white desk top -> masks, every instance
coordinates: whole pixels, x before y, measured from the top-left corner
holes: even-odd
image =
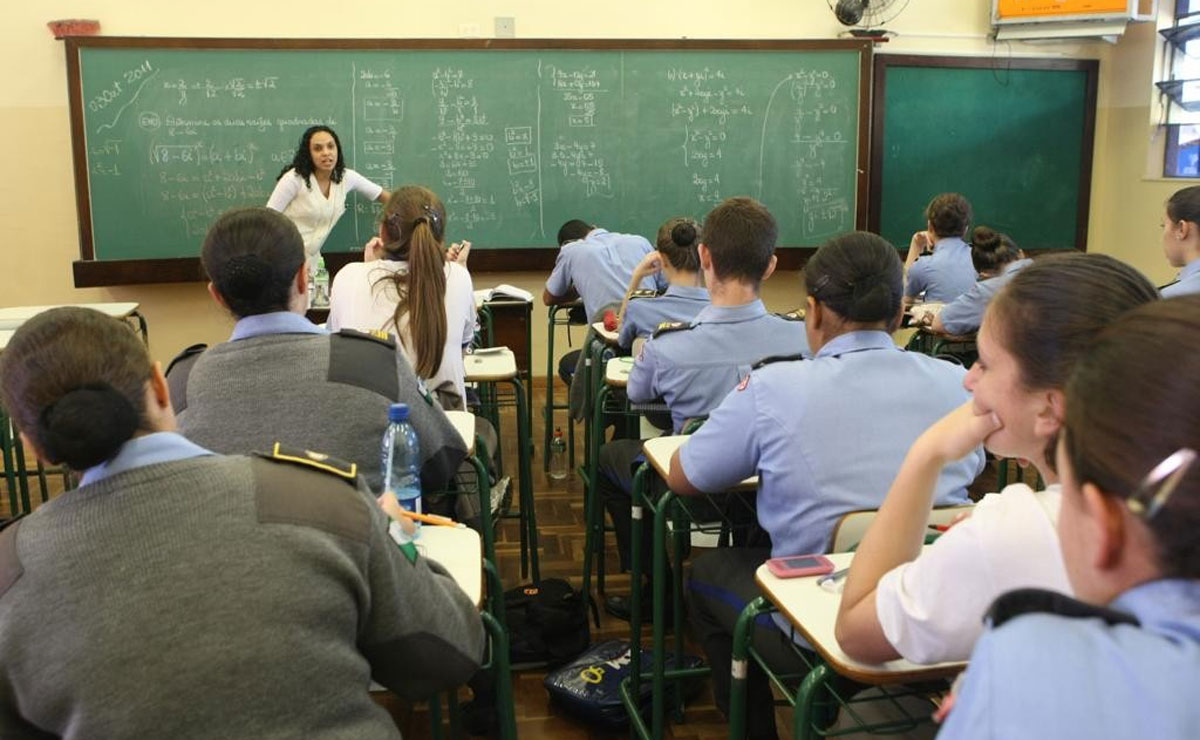
[[[644,440],[643,450],[647,460],[663,480],[667,479],[672,455],[688,439],[688,435],[675,435]],[[733,491],[750,490],[756,490],[759,478],[755,476],[744,480],[729,490]]]
[[[617,357],[609,360],[606,365],[605,370],[605,380],[606,384],[616,387],[623,388],[627,386],[629,375],[635,359],[631,357]]]
[[[755,580],[766,596],[808,642],[839,674],[870,684],[898,683],[948,677],[963,669],[966,663],[958,662],[922,665],[899,659],[880,664],[861,663],[844,654],[834,635],[837,614],[841,599],[840,587],[836,593],[817,586],[818,576],[783,579],[773,576],[765,563],[756,570]],[[834,553],[826,555],[838,569],[847,567],[853,559],[853,553]],[[845,586],[843,579],[838,586]]]
[[[516,295],[506,292],[506,288],[515,290],[514,286],[502,285],[493,288],[474,290],[474,301],[477,310],[486,304],[532,304],[532,295],[522,291],[528,298],[523,295]]]
[[[15,332],[15,330],[0,330],[0,352],[5,348]]]
[[[15,329],[38,314],[48,310],[65,306],[72,306],[93,309],[115,318],[123,319],[128,317],[138,310],[139,304],[135,302],[101,302],[99,303],[62,304],[4,307],[0,309],[0,329]]]
[[[466,411],[446,411],[445,414],[466,445],[467,445],[469,455],[474,453],[475,437],[475,415]]]
[[[479,534],[473,530],[465,527],[454,527],[424,524],[421,529],[420,536],[415,542],[419,553],[443,566],[477,607],[481,606],[483,599],[482,548]]]
[[[482,351],[477,351],[464,359],[465,365],[465,379],[470,382],[507,380],[516,377],[518,373],[514,353],[506,347],[500,348],[489,348]]]
[[[608,345],[618,345],[619,331],[610,331],[605,328],[603,322],[595,322],[591,324],[591,327]]]

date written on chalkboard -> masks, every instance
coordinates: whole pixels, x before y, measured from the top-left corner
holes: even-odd
[[[93,97],[88,103],[89,110],[96,112],[103,110],[109,105],[119,99],[127,86],[136,83],[154,71],[154,67],[149,60],[144,60],[141,64],[124,72],[122,76],[123,80],[115,80],[106,88]]]

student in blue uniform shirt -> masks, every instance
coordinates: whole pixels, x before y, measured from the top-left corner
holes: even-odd
[[[649,337],[662,323],[677,322],[691,322],[710,301],[708,291],[703,285],[698,256],[699,225],[690,219],[678,217],[669,220],[660,227],[656,240],[657,250],[647,255],[635,270],[620,311],[618,344],[628,350],[636,337]],[[669,285],[665,293],[653,298],[631,299],[644,278],[659,273],[664,275]]]
[[[1167,202],[1162,235],[1164,252],[1171,267],[1182,268],[1176,281],[1162,287],[1161,293],[1164,298],[1200,293],[1200,186],[1192,186],[1176,192]]]
[[[972,264],[970,249],[964,240],[972,218],[972,207],[965,197],[956,193],[947,193],[936,196],[926,208],[927,229],[913,234],[905,266],[908,281],[904,293],[910,301],[923,294],[923,301],[951,302],[976,283],[976,271]]]
[[[543,295],[545,306],[568,303],[578,299],[583,301],[588,321],[601,320],[603,309],[622,300],[631,275],[644,256],[654,250],[643,236],[610,232],[574,219],[564,224],[559,233],[560,248],[553,271],[546,283]],[[643,281],[639,287],[656,291],[667,287],[663,276],[652,276]]]
[[[606,308],[616,309],[625,294],[625,289],[634,270],[645,256],[654,250],[643,236],[610,232],[577,219],[565,222],[558,232],[559,252],[552,272],[544,287],[543,302],[547,306],[564,304],[582,300],[587,324],[601,321]],[[559,361],[559,376],[569,385],[582,361],[581,350],[572,350],[564,355]],[[656,292],[667,287],[661,274],[641,280],[639,288]],[[580,407],[581,399],[572,397],[573,413]]]
[[[699,259],[711,297],[711,305],[703,309],[690,324],[680,323],[659,329],[640,351],[630,372],[626,392],[630,401],[645,404],[663,398],[670,411],[675,433],[680,432],[686,420],[705,416],[747,375],[755,362],[771,354],[809,355],[804,323],[768,313],[759,295],[761,284],[774,272],[777,224],[764,205],[747,197],[726,199],[706,216],[698,249]],[[603,446],[599,458],[600,474],[597,486],[616,529],[619,550],[624,566],[629,554],[630,495],[632,488],[632,468],[641,453],[639,440],[621,440]],[[617,596],[605,604],[612,614],[627,616],[628,606]],[[642,545],[649,552],[649,536]]]
[[[820,249],[806,267],[808,340],[815,353],[811,361],[795,356],[766,361],[739,384],[670,462],[669,488],[682,495],[724,491],[750,476],[758,475],[757,522],[770,536],[772,549],[735,548],[707,554],[694,562],[689,589],[689,618],[713,668],[715,698],[720,709],[727,710],[732,629],[744,605],[759,595],[752,573],[766,558],[826,552],[837,520],[846,512],[879,507],[911,441],[930,424],[969,399],[962,385],[966,371],[960,366],[896,348],[889,333],[898,324],[902,309],[902,266],[892,245],[874,234],[855,232],[836,237]],[[940,506],[966,503],[966,487],[984,467],[983,450],[979,448],[942,472],[938,479],[936,500]],[[775,737],[773,702],[764,676],[756,671],[748,685],[750,738]],[[759,628],[754,644],[770,661],[788,669],[799,668],[783,631]]]
[[[1013,591],[997,600],[990,613],[991,629],[978,641],[939,738],[1151,738],[1165,740],[1196,738],[1200,717],[1195,688],[1200,682],[1200,462],[1195,457],[1200,448],[1200,396],[1194,382],[1200,371],[1200,296],[1150,303],[1126,314],[1104,333],[1077,366],[1068,386],[1064,430],[1057,447],[1057,464],[1064,487],[1058,528],[1068,575],[1079,602],[1038,591]],[[1116,388],[1137,388],[1135,393],[1115,393]]]
[[[931,327],[934,331],[956,335],[975,333],[981,325],[986,308],[998,290],[1010,281],[1017,272],[1032,263],[1021,251],[1008,235],[993,230],[985,226],[979,226],[972,233],[971,252],[972,264],[980,279],[970,289],[948,304],[932,320]]]

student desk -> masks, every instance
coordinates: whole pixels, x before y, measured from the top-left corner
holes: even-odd
[[[503,740],[516,740],[516,726],[508,654],[509,648],[506,628],[503,622],[503,607],[502,589],[493,561],[482,557],[480,535],[470,528],[433,525],[424,525],[415,544],[420,555],[441,564],[481,613],[481,619],[491,638],[491,666],[496,672],[496,698]],[[457,691],[447,692],[452,737],[461,737],[457,708]],[[434,738],[442,738],[440,700],[431,696],[429,703]],[[486,571],[490,596],[485,605],[484,575]],[[473,417],[471,430],[473,436]]]
[[[146,320],[140,312],[138,302],[100,302],[98,303],[66,304],[58,304],[23,306],[16,306],[0,308],[0,330],[15,330],[31,318],[45,311],[66,306],[70,306],[95,310],[123,321],[135,321],[144,342],[148,344],[148,330]]]
[[[556,328],[560,326],[567,327],[569,342],[570,338],[570,326],[580,324],[572,321],[570,314],[577,308],[582,311],[583,304],[580,299],[567,303],[548,306],[547,364],[546,385],[546,400],[543,412],[544,419],[543,470],[549,471],[549,451],[552,431],[554,427],[554,411],[559,410],[569,410],[569,401],[565,404],[555,404],[554,399],[556,380],[555,368],[558,360],[554,351]],[[570,466],[574,467],[575,461],[574,425],[568,416],[567,430],[570,453]]]
[[[528,402],[513,351],[507,348],[502,348],[498,351],[471,354],[465,358],[465,379],[469,382],[494,384],[505,381],[512,386],[516,415],[518,439],[517,451],[520,509],[521,573],[524,578],[528,572],[534,582],[540,581],[537,529],[531,469],[532,447],[530,440]],[[488,496],[488,507],[490,510],[490,496]]]
[[[642,446],[646,461],[634,476],[632,497],[631,548],[631,572],[630,625],[632,649],[630,674],[622,688],[622,699],[631,718],[631,726],[637,736],[656,739],[664,737],[666,681],[706,676],[710,669],[706,667],[666,671],[667,654],[664,619],[665,615],[666,543],[668,521],[682,514],[677,495],[669,490],[656,502],[651,500],[646,479],[651,470],[666,482],[672,456],[688,438],[685,434],[646,440]],[[645,507],[653,511],[653,601],[652,662],[649,677],[652,682],[651,725],[648,730],[639,713],[640,682],[643,678],[640,665],[641,637],[641,576],[642,572],[641,531]],[[683,538],[688,532],[677,525],[673,533],[675,563],[673,584],[675,601],[673,654],[678,666],[683,653],[683,616],[682,571]],[[742,481],[727,492],[756,491],[759,482],[756,475]],[[677,713],[682,712],[682,691],[676,691]]]
[[[807,739],[816,735],[813,712],[815,700],[825,692],[834,672],[863,684],[880,685],[923,682],[948,679],[963,669],[966,662],[951,662],[923,665],[899,659],[880,664],[869,664],[854,660],[844,653],[835,637],[834,632],[844,579],[836,591],[828,591],[818,585],[819,576],[785,579],[774,576],[764,562],[756,571],[755,580],[764,595],[747,605],[737,623],[734,636],[730,711],[730,739],[741,740],[745,735],[745,714],[747,663],[756,617],[778,610],[821,658],[811,668],[793,695],[784,692],[793,707],[793,737]],[[859,721],[861,731],[893,732],[907,728],[924,719],[907,716],[901,720],[872,725]],[[837,570],[848,567],[854,556],[852,552],[827,554]],[[846,700],[838,696],[837,702],[848,709]]]
[[[527,399],[531,399],[527,409],[527,426],[532,429],[532,302],[501,294],[491,298],[484,297],[488,291],[475,291],[475,305],[480,318],[483,339],[487,346],[507,346],[513,351],[517,369],[525,385]]]

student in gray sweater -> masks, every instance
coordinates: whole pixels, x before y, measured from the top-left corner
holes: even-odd
[[[165,377],[133,333],[116,320],[87,309],[60,308],[41,314],[17,330],[0,360],[0,400],[40,458],[82,472],[81,484],[0,531],[0,738],[126,738],[291,737],[322,738],[400,738],[393,721],[367,694],[372,679],[404,696],[419,697],[462,683],[478,668],[485,640],[479,616],[468,598],[438,564],[398,549],[387,534],[387,519],[353,476],[335,472],[343,465],[327,461],[325,473],[297,462],[215,455],[176,434]]]
[[[202,260],[213,298],[238,319],[229,341],[206,350],[202,345],[187,349],[166,371],[181,432],[191,441],[225,455],[270,450],[276,441],[325,453],[354,462],[372,490],[381,490],[380,448],[390,402],[406,402],[422,448],[421,482],[425,492],[443,490],[466,455],[466,446],[439,407],[427,396],[392,338],[345,330],[332,335],[306,318],[308,276],[301,236],[289,218],[264,207],[228,211],[212,225],[203,245]]]

